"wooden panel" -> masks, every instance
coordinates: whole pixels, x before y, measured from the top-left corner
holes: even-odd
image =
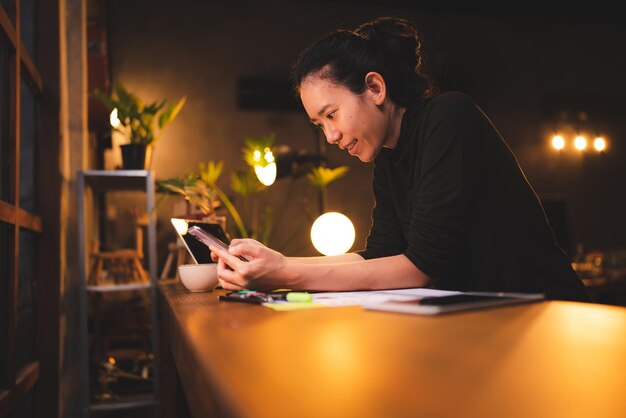
[[[38,200],[40,204],[41,223],[46,232],[39,237],[37,259],[38,265],[47,267],[38,270],[37,275],[37,319],[37,337],[39,342],[36,348],[36,355],[42,366],[41,379],[34,390],[37,403],[35,418],[56,418],[61,407],[59,405],[61,397],[59,387],[61,381],[60,346],[59,338],[67,338],[66,331],[60,330],[62,300],[70,296],[62,294],[61,281],[61,264],[62,254],[59,242],[62,227],[59,221],[62,216],[62,180],[57,157],[61,154],[60,103],[62,95],[60,85],[61,52],[60,47],[60,8],[58,0],[37,0],[37,16],[38,40],[37,44],[38,70],[45,83],[39,109],[38,148]],[[65,410],[71,410],[70,406],[65,406]]]
[[[16,213],[17,211],[14,205],[8,203],[0,200],[0,222],[3,222],[11,224],[17,224],[16,218],[17,220]]]
[[[12,410],[15,404],[26,392],[31,391],[39,379],[40,373],[40,368],[39,363],[33,362],[35,363],[30,363],[21,369],[16,378],[15,387],[11,390],[0,393],[0,417],[4,417],[8,412]]]
[[[41,218],[37,215],[32,214],[22,209],[15,208],[15,206],[3,201],[0,201],[0,222],[16,225],[36,232],[42,232],[42,223]]]
[[[161,286],[170,311],[175,334],[168,334],[186,395],[190,400],[210,396],[218,403],[217,408],[224,416],[267,418],[279,416],[316,417],[511,417],[619,417],[626,408],[624,389],[626,385],[626,309],[622,308],[571,302],[545,302],[432,317],[367,311],[357,307],[311,309],[291,312],[274,312],[261,306],[217,301],[217,292],[191,294],[179,286]],[[205,405],[198,401],[189,403],[193,416],[203,416]]]
[[[9,44],[16,48],[17,40],[16,33],[12,23],[10,19],[4,10],[4,9],[0,8],[0,37],[1,37],[7,40]]]
[[[37,69],[32,60],[28,54],[25,47],[22,45],[20,45],[21,58],[23,66],[22,69],[23,74],[27,75],[26,79],[35,92],[38,97],[43,93],[43,81]]]
[[[9,165],[13,172],[12,180],[9,190],[16,208],[16,223],[19,222],[19,183],[20,163],[19,159],[20,151],[20,85],[21,81],[20,68],[20,51],[17,47],[9,59],[9,139],[10,161]],[[19,259],[19,228],[14,228],[13,264],[9,279],[7,294],[8,298],[7,315],[7,328],[8,342],[6,357],[1,361],[6,361],[5,376],[6,381],[15,381],[16,375],[17,354],[16,350],[18,313],[17,308],[18,301]],[[15,5],[15,34],[19,40],[20,20],[19,0]]]
[[[37,232],[42,232],[42,225],[41,218],[37,215],[32,214],[20,208],[18,215],[18,224],[22,227]]]

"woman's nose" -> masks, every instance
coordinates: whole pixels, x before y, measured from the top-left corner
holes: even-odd
[[[341,139],[341,135],[339,131],[331,127],[327,127],[325,131],[327,142],[331,144],[335,144],[337,142]]]

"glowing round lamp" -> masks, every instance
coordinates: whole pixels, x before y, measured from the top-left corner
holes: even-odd
[[[265,166],[257,165],[254,166],[254,170],[257,177],[260,182],[266,186],[270,186],[275,182],[277,174],[277,167],[275,162],[271,162]]]
[[[561,150],[564,148],[565,144],[564,138],[563,137],[559,135],[555,135],[552,139],[552,146],[557,150]]]
[[[586,139],[582,136],[577,136],[574,141],[574,145],[577,149],[582,151],[583,150],[587,147],[587,143]]]
[[[111,111],[110,116],[110,122],[111,126],[115,128],[120,126],[121,124],[121,122],[118,117],[118,112],[117,108],[115,108]]]
[[[601,137],[597,137],[594,141],[594,148],[598,151],[600,152],[605,150],[606,146],[606,141]]]
[[[337,212],[328,212],[317,218],[311,229],[311,239],[314,246],[321,254],[329,256],[344,254],[352,247],[355,239],[355,229],[349,218],[342,214]]]

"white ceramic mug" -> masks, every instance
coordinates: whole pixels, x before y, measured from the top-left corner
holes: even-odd
[[[178,271],[183,285],[191,292],[202,292],[214,290],[218,285],[217,272],[217,263],[209,263],[207,264],[187,264],[178,266]]]

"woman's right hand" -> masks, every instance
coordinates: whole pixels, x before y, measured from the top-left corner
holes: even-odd
[[[231,242],[228,250],[211,246],[211,258],[218,261],[217,275],[222,287],[229,290],[240,290],[244,288],[259,290],[290,287],[290,279],[287,271],[288,259],[280,253],[271,249],[252,239],[236,239]],[[242,256],[250,261],[247,262],[240,260],[237,256]]]

